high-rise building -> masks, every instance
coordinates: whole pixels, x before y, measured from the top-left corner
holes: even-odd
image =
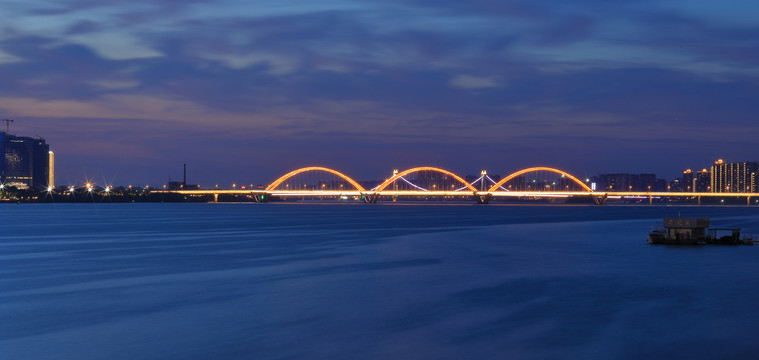
[[[54,153],[53,151],[49,151],[48,161],[49,177],[48,183],[49,187],[53,188],[55,187],[54,164]]]
[[[682,192],[683,190],[682,178],[678,178],[673,180],[667,184],[667,191],[670,192]]]
[[[711,187],[711,192],[723,193],[724,192],[759,192],[756,182],[757,173],[759,172],[759,163],[755,162],[727,163],[720,159],[715,161],[711,168],[711,177],[710,181]]]
[[[598,177],[599,185],[599,189],[614,191],[652,191],[656,190],[663,191],[664,187],[663,183],[658,182],[655,174],[632,174],[623,173],[619,174],[600,174]]]
[[[49,146],[44,139],[36,139],[28,137],[20,137],[0,132],[0,182],[7,186],[14,186],[20,188],[47,188],[50,184],[50,168],[51,160]]]
[[[682,181],[682,187],[681,191],[684,192],[693,192],[695,187],[694,184],[694,175],[692,169],[688,169],[683,172]]]
[[[694,192],[711,192],[711,186],[710,182],[711,176],[711,172],[706,169],[702,169],[701,171],[697,171],[694,180]]]

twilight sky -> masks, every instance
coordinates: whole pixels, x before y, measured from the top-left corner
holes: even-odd
[[[670,179],[686,168],[705,168],[718,157],[731,161],[758,160],[759,98],[759,1],[649,0],[500,1],[292,0],[184,0],[71,0],[67,1],[1,0],[0,5],[0,118],[14,118],[11,134],[46,137],[56,155],[58,184],[73,183],[88,177],[101,182],[163,184],[169,176],[179,179],[186,161],[191,184],[268,183],[282,173],[304,165],[329,165],[357,179],[383,179],[395,168],[429,165],[444,167],[461,175],[476,174],[483,168],[502,175],[532,165],[556,166],[580,176],[614,172],[653,172]]]

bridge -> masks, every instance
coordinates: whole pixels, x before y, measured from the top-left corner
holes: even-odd
[[[646,200],[651,204],[657,198],[695,198],[700,206],[702,198],[745,198],[748,206],[752,197],[759,198],[759,193],[741,192],[720,193],[710,192],[673,192],[608,190],[596,191],[589,186],[589,178],[584,181],[563,170],[545,166],[531,167],[514,172],[497,181],[493,179],[483,170],[480,177],[470,182],[455,173],[441,168],[428,166],[410,168],[402,171],[394,170],[393,175],[368,190],[361,183],[334,169],[318,166],[311,166],[294,170],[279,177],[263,189],[243,189],[172,190],[152,191],[156,193],[170,193],[190,195],[213,195],[214,201],[218,201],[219,195],[246,195],[258,202],[267,202],[273,199],[338,199],[362,201],[366,203],[375,203],[381,200],[395,201],[399,199],[427,199],[472,200],[480,204],[487,204],[493,199],[517,198],[522,199],[570,198],[585,199],[600,205],[606,204],[607,199],[631,199]]]

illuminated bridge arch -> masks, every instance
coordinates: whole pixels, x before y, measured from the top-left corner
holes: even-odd
[[[282,176],[269,185],[266,189],[268,191],[274,190],[283,182],[287,180],[292,177],[305,172],[314,171],[318,171],[327,172],[335,175],[343,179],[349,183],[359,191],[366,191],[363,187],[353,179],[342,173],[332,169],[324,167],[313,166],[311,167],[306,167],[294,170]]]
[[[585,191],[592,192],[592,189],[580,180],[568,173],[564,171],[558,169],[547,167],[531,167],[513,173],[504,178],[500,181],[492,186],[488,191],[491,192],[497,191],[502,185],[511,180],[519,176],[530,172],[541,171],[546,171],[555,173],[566,177],[582,187]]]
[[[475,192],[478,190],[475,188],[465,180],[459,176],[451,172],[444,169],[433,167],[417,167],[408,169],[398,173],[386,180],[376,188],[374,190],[378,192],[382,191],[395,181],[406,175],[417,172],[422,171],[432,171],[444,174],[450,176],[454,179],[467,187],[471,191]]]

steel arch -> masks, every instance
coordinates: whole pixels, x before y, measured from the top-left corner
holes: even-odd
[[[403,176],[416,172],[421,171],[433,171],[448,175],[452,177],[456,180],[467,186],[473,192],[479,191],[459,176],[447,170],[435,167],[417,167],[402,171],[390,178],[386,180],[376,188],[375,187],[374,191],[379,192],[383,190],[392,183],[397,180]]]
[[[492,186],[488,191],[493,192],[498,190],[498,188],[510,180],[516,177],[529,172],[538,171],[548,171],[563,175],[567,177],[573,181],[578,184],[585,190],[589,192],[593,192],[593,190],[580,180],[568,173],[564,171],[557,169],[549,167],[533,167],[520,170],[509,175],[497,183]]]
[[[359,191],[365,191],[365,189],[357,182],[351,178],[344,174],[338,171],[329,168],[316,166],[312,166],[310,167],[306,167],[294,170],[282,176],[269,185],[265,190],[269,191],[273,190],[283,182],[292,177],[301,173],[311,171],[322,171],[331,173],[345,180],[355,187]]]

